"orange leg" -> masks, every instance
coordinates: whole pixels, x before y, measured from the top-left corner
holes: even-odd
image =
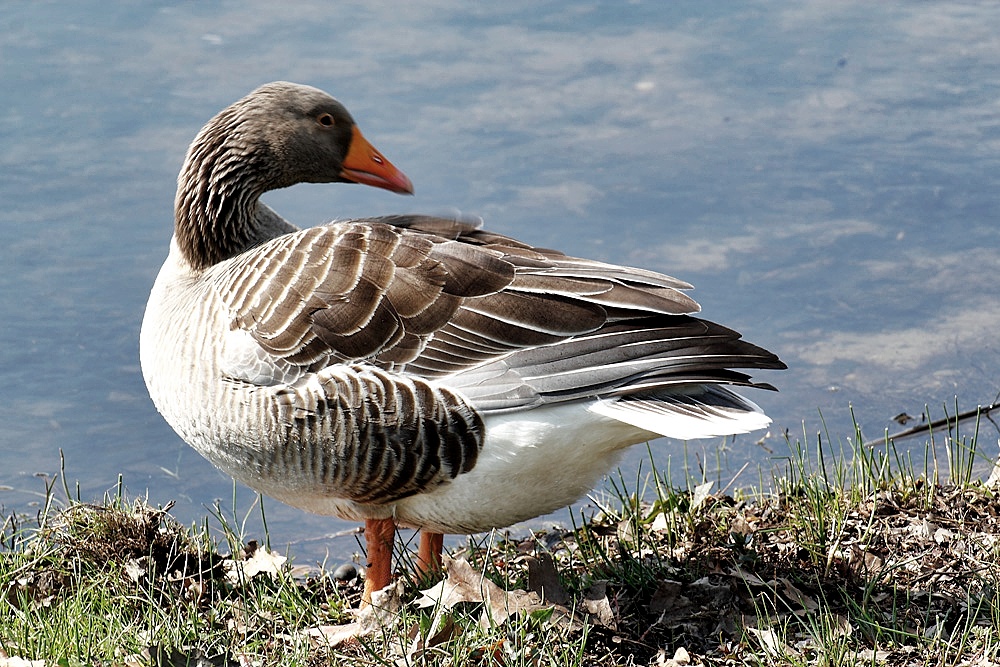
[[[419,547],[417,558],[417,564],[418,572],[423,576],[440,572],[442,563],[443,534],[425,531],[421,531]]]
[[[392,575],[392,551],[395,534],[395,522],[391,519],[370,519],[365,521],[365,535],[368,563],[365,579],[361,606],[368,606],[371,602],[371,597],[373,592],[383,589],[391,583]]]

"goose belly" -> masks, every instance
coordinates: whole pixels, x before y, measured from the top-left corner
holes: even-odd
[[[596,486],[601,476],[613,467],[626,447],[657,436],[651,433],[591,412],[583,401],[487,418],[485,442],[475,468],[432,491],[402,500],[395,507],[395,517],[400,524],[446,533],[473,533],[503,527],[549,513],[573,503]]]

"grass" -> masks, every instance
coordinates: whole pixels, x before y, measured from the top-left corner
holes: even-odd
[[[495,534],[472,538],[452,555],[472,567],[448,569],[451,598],[433,596],[429,606],[414,605],[432,582],[416,585],[408,571],[390,605],[399,612],[368,617],[369,628],[334,647],[309,636],[310,629],[350,627],[360,591],[360,580],[338,580],[328,571],[301,572],[269,554],[265,535],[245,536],[240,518],[215,510],[198,526],[179,526],[168,511],[128,497],[121,486],[97,504],[82,503],[66,488],[49,487],[44,508],[34,517],[8,515],[0,532],[0,666],[28,664],[63,665],[567,665],[991,665],[1000,662],[1000,501],[993,487],[978,481],[990,461],[977,448],[977,427],[966,437],[955,426],[931,435],[921,457],[899,450],[890,439],[866,444],[858,431],[831,448],[828,433],[787,441],[788,454],[758,473],[758,487],[720,490],[701,477],[678,486],[658,470],[631,481],[615,475],[600,511],[567,531],[549,531],[518,542]]]

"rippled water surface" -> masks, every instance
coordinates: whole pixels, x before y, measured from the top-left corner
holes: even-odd
[[[850,405],[869,436],[881,434],[898,412],[990,402],[1000,387],[997,212],[1000,208],[1000,6],[993,3],[797,3],[517,2],[485,5],[443,0],[432,3],[227,2],[199,4],[17,3],[5,7],[0,23],[0,201],[0,501],[7,509],[30,507],[64,452],[68,476],[85,498],[98,497],[123,475],[129,490],[159,503],[178,500],[175,515],[189,522],[220,497],[231,504],[232,484],[174,436],[148,400],[137,363],[137,335],[145,300],[171,237],[173,183],[187,145],[207,118],[261,83],[281,78],[320,86],[346,102],[368,137],[414,180],[417,196],[406,199],[369,188],[307,184],[267,195],[266,201],[301,226],[341,217],[400,212],[459,212],[483,216],[492,229],[574,254],[661,270],[692,282],[704,313],[780,354],[791,369],[761,376],[782,390],[754,396],[776,421],[771,434],[820,430],[820,410],[835,441],[850,437]],[[354,538],[322,539],[351,525],[272,504],[266,504],[272,540],[308,559],[351,552]],[[690,443],[687,459],[705,458],[727,478],[744,464],[787,452],[779,436],[757,446],[758,434],[735,439],[717,458],[718,442]],[[681,445],[662,440],[653,444],[659,466],[679,468]],[[631,476],[646,453],[638,450],[623,465]],[[254,494],[237,488],[237,505],[247,508]]]

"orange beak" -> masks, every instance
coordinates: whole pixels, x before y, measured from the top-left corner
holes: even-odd
[[[389,161],[365,139],[358,128],[354,126],[352,130],[352,137],[348,152],[342,164],[341,177],[350,181],[389,190],[401,194],[413,194],[413,186],[409,178]]]

